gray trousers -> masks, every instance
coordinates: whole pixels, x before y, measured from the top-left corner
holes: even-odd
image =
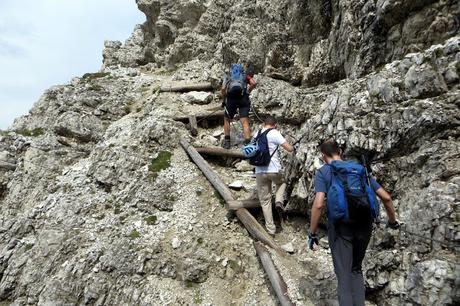
[[[365,306],[365,292],[364,281],[362,273],[362,263],[372,232],[372,223],[359,224],[353,224],[338,222],[335,224],[329,224],[328,233],[329,243],[333,259],[334,269],[338,282],[337,293],[340,306]]]

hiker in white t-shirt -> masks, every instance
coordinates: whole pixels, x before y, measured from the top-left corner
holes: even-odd
[[[267,230],[269,234],[274,235],[276,231],[276,227],[273,220],[272,207],[272,184],[275,183],[275,206],[284,209],[284,194],[286,186],[283,181],[282,168],[279,153],[279,147],[281,147],[287,151],[292,152],[296,149],[290,144],[289,144],[277,129],[277,122],[275,118],[269,115],[264,121],[264,126],[261,131],[262,133],[268,129],[272,129],[267,134],[267,138],[269,150],[272,157],[268,166],[256,166],[256,177],[258,198],[261,204],[265,220]],[[258,133],[257,131],[254,135],[255,138]]]

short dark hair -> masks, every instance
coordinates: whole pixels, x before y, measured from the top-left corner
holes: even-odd
[[[273,116],[267,116],[266,118],[265,116],[264,123],[265,125],[269,125],[273,126],[273,125],[277,124],[277,119]]]
[[[338,144],[335,140],[327,140],[320,145],[320,152],[329,157],[333,157],[333,155],[340,155],[340,148]]]

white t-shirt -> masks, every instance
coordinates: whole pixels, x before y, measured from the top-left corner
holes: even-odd
[[[270,154],[274,155],[271,158],[269,166],[256,166],[256,173],[276,173],[280,172],[281,168],[281,163],[279,155],[279,150],[282,148],[278,148],[274,154],[273,154],[277,146],[279,146],[287,141],[285,139],[278,130],[274,129],[267,133],[267,138],[269,149]],[[252,137],[256,137],[259,131],[256,131]],[[261,132],[264,132],[268,128],[263,128]]]

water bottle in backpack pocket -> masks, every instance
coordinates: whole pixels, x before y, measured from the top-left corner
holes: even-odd
[[[332,182],[327,194],[327,201],[328,217],[333,223],[340,220],[364,223],[378,218],[379,208],[375,193],[367,181],[366,172],[365,167],[354,161],[340,161],[334,161],[330,164],[332,177]]]
[[[227,92],[227,96],[231,98],[239,98],[243,96],[246,91],[247,87],[246,74],[242,65],[240,64],[232,64],[230,68],[229,74],[229,78],[227,81],[226,88]]]

